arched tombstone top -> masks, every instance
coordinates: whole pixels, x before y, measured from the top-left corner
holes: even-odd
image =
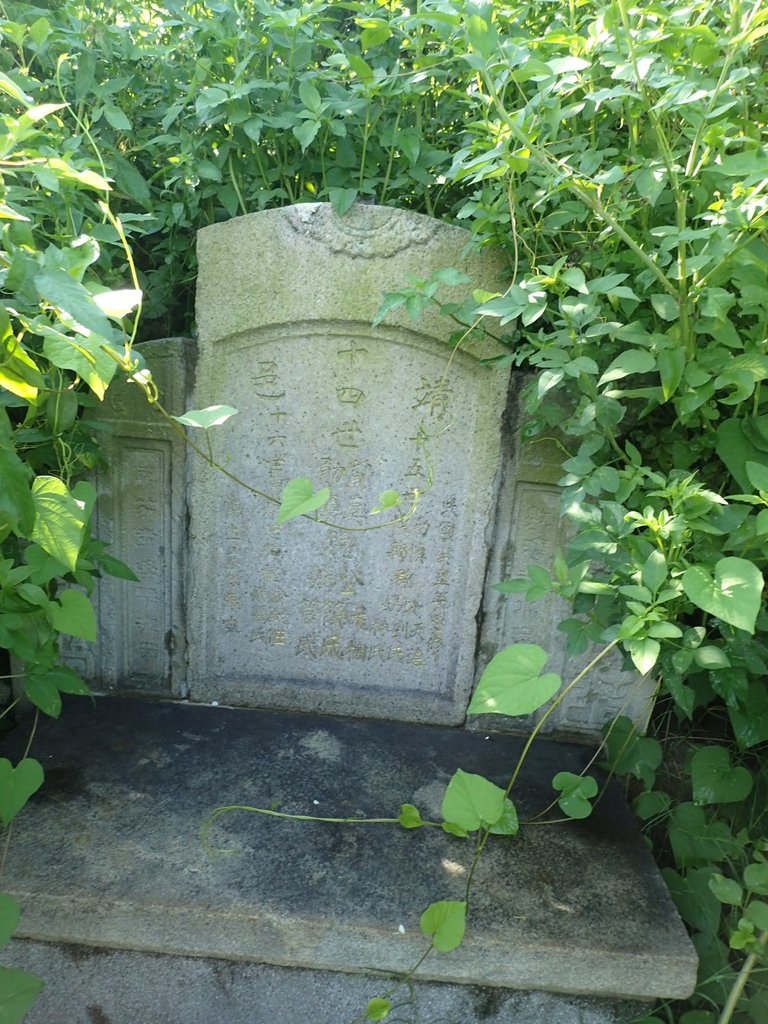
[[[204,228],[198,234],[197,328],[202,344],[228,338],[255,327],[307,321],[356,322],[370,326],[386,292],[399,291],[414,279],[427,280],[435,271],[451,267],[465,273],[474,288],[500,292],[505,288],[503,262],[497,254],[475,251],[470,232],[423,215],[387,207],[356,204],[341,218],[328,203],[308,203],[251,214]],[[432,304],[418,317],[418,335],[446,342],[457,326]],[[465,348],[470,354],[482,359],[499,352],[500,348],[486,339]],[[467,286],[440,287],[440,301],[460,301],[467,296]],[[388,315],[385,324],[412,328],[415,324],[401,308]]]
[[[462,722],[473,680],[478,611],[481,604],[501,449],[501,425],[509,376],[479,362],[497,349],[488,343],[454,355],[447,344],[456,325],[432,304],[414,321],[398,309],[377,328],[370,326],[384,295],[448,267],[463,271],[475,287],[500,290],[501,262],[471,250],[469,232],[405,211],[357,204],[341,219],[327,204],[307,204],[255,214],[205,228],[199,233],[198,350],[194,407],[230,403],[240,412],[212,434],[215,450],[231,472],[277,497],[288,480],[304,476],[334,495],[322,515],[349,528],[332,529],[301,519],[276,528],[276,506],[251,496],[199,462],[193,464],[190,499],[190,695],[195,699],[440,723]],[[415,489],[421,493],[418,512],[404,524],[371,532],[359,532],[384,518],[370,516],[382,491],[398,490],[407,509]],[[449,302],[466,297],[468,285],[445,291]]]

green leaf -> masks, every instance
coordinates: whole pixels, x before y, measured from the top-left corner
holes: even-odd
[[[761,439],[761,428],[768,424],[768,416],[736,417],[722,422],[717,429],[716,452],[743,491],[748,491],[751,485],[746,470],[746,461],[762,463],[768,461],[768,444]]]
[[[637,670],[643,675],[651,671],[658,659],[661,647],[658,641],[650,637],[626,640],[624,643]]]
[[[694,929],[712,936],[717,935],[722,915],[722,907],[712,891],[710,883],[715,873],[711,865],[706,867],[689,869],[682,875],[670,868],[663,869],[662,876],[678,911],[685,922]]]
[[[598,381],[598,386],[623,378],[632,374],[649,372],[655,369],[656,363],[653,355],[646,350],[638,349],[631,349],[622,353],[611,362]]]
[[[768,862],[761,862],[748,865],[744,870],[743,879],[745,885],[750,891],[759,893],[761,895],[768,895]]]
[[[452,822],[443,822],[441,827],[444,832],[459,838],[469,838],[469,832],[461,826]]]
[[[134,582],[138,582],[139,578],[135,574],[132,569],[120,560],[110,555],[102,553],[98,555],[97,560],[100,568],[104,570],[110,576],[121,579]]]
[[[729,557],[717,561],[714,580],[703,566],[694,566],[686,570],[682,577],[682,583],[686,596],[699,608],[746,632],[754,633],[756,620],[761,604],[761,595],[763,588],[763,576],[753,563],[741,558]]]
[[[378,19],[369,19],[378,23],[365,28],[361,34],[360,39],[361,48],[364,52],[387,41],[392,35],[391,29],[387,23]]]
[[[107,316],[116,319],[121,319],[126,316],[138,306],[142,299],[142,291],[135,289],[120,289],[97,293],[93,297],[96,304]]]
[[[743,891],[741,886],[735,880],[725,877],[721,874],[715,872],[709,880],[709,888],[720,902],[735,906],[742,906],[743,898]]]
[[[9,95],[14,99],[25,104],[31,104],[35,101],[27,94],[10,78],[4,73],[0,71],[0,91],[4,92]]]
[[[501,817],[489,830],[492,835],[499,835],[514,836],[518,834],[519,830],[519,821],[517,811],[514,805],[510,799],[506,798],[504,802],[504,809]]]
[[[62,704],[58,689],[55,684],[43,675],[27,675],[23,681],[23,688],[28,699],[45,714],[53,718],[59,718]]]
[[[90,695],[91,691],[84,681],[78,676],[76,672],[67,666],[58,665],[44,673],[45,678],[51,682],[61,692],[78,695]]]
[[[466,913],[467,905],[465,901],[440,901],[430,905],[422,914],[420,920],[420,929],[427,937],[431,936],[435,949],[441,952],[448,952],[458,947],[462,942],[465,930]]]
[[[328,191],[329,198],[334,210],[339,217],[342,217],[351,207],[358,195],[358,190],[354,188],[331,187]]]
[[[643,584],[655,595],[667,579],[668,573],[666,558],[660,550],[653,550],[643,566],[641,576]]]
[[[303,80],[299,85],[298,90],[300,99],[303,105],[309,110],[315,113],[319,112],[322,105],[322,100],[319,92],[314,84],[308,80]]]
[[[33,475],[32,469],[22,461],[14,451],[0,447],[0,479],[3,483],[0,487],[0,532],[5,527],[17,530],[27,538],[34,527],[35,513],[35,506],[30,488],[30,481]]]
[[[744,912],[744,917],[762,931],[768,931],[768,904],[761,901],[754,901],[749,903]]]
[[[728,714],[739,746],[744,749],[756,746],[768,740],[768,690],[762,677],[749,680],[746,696],[740,696],[738,706],[728,705]]]
[[[350,53],[347,58],[350,67],[360,81],[367,85],[372,83],[374,79],[374,73],[372,68],[360,57]]]
[[[294,126],[292,132],[299,142],[304,152],[317,135],[321,126],[320,120],[308,119],[299,124]]]
[[[399,507],[401,503],[401,499],[399,493],[394,490],[388,490],[380,493],[378,505],[371,511],[370,515],[375,515],[385,511],[393,510]]]
[[[201,410],[190,410],[181,415],[171,417],[183,425],[195,428],[208,429],[222,424],[238,413],[238,409],[225,405],[214,405]]]
[[[664,400],[668,401],[676,392],[682,379],[686,363],[686,355],[684,349],[680,346],[670,349],[664,349],[657,354],[657,363],[660,375]]]
[[[620,716],[603,728],[603,733],[609,768],[618,775],[631,775],[643,781],[648,789],[652,787],[655,776],[655,772],[662,760],[662,747],[655,739],[638,735],[634,723],[626,716]]]
[[[45,985],[42,979],[33,974],[22,970],[0,967],[0,1024],[20,1024],[35,1002]]]
[[[101,339],[94,335],[87,337],[72,337],[48,326],[40,325],[37,330],[44,337],[43,352],[54,366],[64,369],[71,369],[85,381],[99,399],[103,399],[106,389],[116,372],[117,364],[101,347]]]
[[[384,1021],[388,1016],[392,1008],[391,1002],[387,999],[377,997],[370,1000],[366,1010],[365,1019],[371,1021]]]
[[[14,767],[8,759],[0,757],[0,820],[6,827],[25,805],[29,799],[42,785],[44,778],[44,772],[39,762],[33,758],[25,758]]]
[[[49,303],[59,311],[69,315],[81,326],[107,340],[114,339],[114,332],[106,317],[99,308],[90,292],[79,282],[64,270],[56,268],[42,271],[35,276],[34,282],[41,299]]]
[[[48,476],[38,476],[33,483],[32,492],[36,513],[31,538],[52,557],[65,565],[71,571],[75,570],[78,556],[83,540],[86,519],[80,506],[68,489],[65,483],[57,478]]]
[[[309,479],[303,478],[297,478],[288,482],[283,490],[277,522],[281,524],[300,516],[306,515],[324,506],[330,498],[330,490],[326,487],[315,492],[313,483]]]
[[[633,802],[632,807],[635,815],[643,821],[646,821],[666,814],[669,809],[671,802],[669,795],[665,793],[657,791],[641,793]]]
[[[707,646],[700,648],[693,652],[693,661],[701,668],[711,671],[717,671],[722,669],[731,667],[729,659],[722,649],[712,646]]]
[[[97,628],[95,612],[90,600],[80,591],[72,589],[67,589],[61,592],[57,602],[52,602],[52,624],[59,632],[93,642],[97,640]]]
[[[19,922],[20,916],[20,909],[18,904],[12,897],[5,893],[0,893],[0,948],[6,946],[10,940]]]
[[[590,800],[596,796],[599,788],[594,777],[577,775],[570,772],[564,771],[556,774],[552,781],[553,788],[562,794],[558,799],[559,808],[569,817],[575,819],[582,819],[588,817],[593,809]]]
[[[472,14],[467,18],[466,25],[467,36],[470,46],[483,57],[487,59],[497,55],[499,43],[495,28],[490,22],[486,22],[479,14]]]
[[[403,828],[410,829],[418,828],[423,824],[423,820],[417,808],[411,804],[402,804],[398,822]]]
[[[718,864],[739,853],[740,845],[725,821],[716,819],[712,821],[707,820],[704,809],[692,803],[681,803],[673,809],[668,820],[668,833],[676,863],[682,868]]]
[[[651,301],[653,308],[659,317],[666,321],[673,321],[679,318],[679,307],[678,303],[674,297],[667,293],[651,295]]]
[[[590,67],[590,62],[575,55],[552,59],[546,62],[548,68],[556,75],[569,73],[586,70]]]
[[[447,822],[455,823],[470,832],[489,827],[500,821],[504,812],[504,791],[493,783],[481,776],[464,772],[459,768],[450,781],[443,799],[441,814]]]
[[[131,122],[125,113],[120,108],[110,105],[104,106],[104,115],[110,126],[119,131],[132,131],[132,126]]]
[[[746,472],[750,482],[756,490],[768,493],[768,465],[758,463],[751,461],[747,461],[745,465]]]
[[[495,655],[482,674],[468,709],[468,714],[502,714],[512,716],[529,714],[546,704],[560,689],[562,679],[556,674],[539,675],[549,656],[540,646],[528,644],[514,644]]]

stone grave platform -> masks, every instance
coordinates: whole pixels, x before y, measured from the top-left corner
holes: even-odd
[[[293,821],[237,812],[223,818],[210,830],[210,843],[240,852],[211,857],[198,838],[202,819],[219,805],[243,804],[329,817],[396,817],[401,803],[414,803],[427,819],[437,820],[444,787],[457,767],[504,783],[524,742],[513,736],[430,726],[110,698],[68,700],[60,721],[41,720],[32,751],[44,765],[47,782],[16,821],[3,884],[23,905],[22,923],[2,962],[35,970],[48,980],[47,990],[27,1018],[28,1024],[270,1024],[349,1024],[361,1018],[368,998],[388,993],[392,983],[374,975],[408,972],[428,947],[418,928],[420,912],[433,900],[462,898],[474,845],[432,827],[408,832],[396,825],[344,825]],[[476,871],[466,939],[458,951],[427,956],[411,988],[400,989],[397,1020],[437,1024],[486,1022],[623,1024],[654,997],[685,997],[695,984],[696,957],[617,786],[610,786],[591,818],[581,823],[522,825],[519,837],[490,843]],[[532,818],[550,804],[553,773],[583,768],[591,750],[542,741],[533,748],[515,795],[521,820]],[[28,721],[4,739],[2,754],[16,761],[24,751]]]

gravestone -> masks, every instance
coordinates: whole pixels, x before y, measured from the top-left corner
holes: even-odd
[[[413,320],[400,308],[372,328],[383,295],[450,266],[465,272],[472,285],[441,289],[441,299],[460,301],[469,287],[503,291],[506,284],[493,257],[468,255],[469,233],[413,213],[357,204],[341,219],[325,204],[306,204],[247,216],[203,229],[199,234],[198,342],[173,338],[140,346],[170,413],[226,403],[240,412],[208,435],[224,474],[194,457],[134,384],[114,383],[97,418],[108,428],[109,467],[99,472],[96,534],[142,576],[138,584],[106,578],[97,589],[99,644],[68,643],[66,657],[97,690],[133,692],[233,704],[451,724],[462,723],[472,686],[490,657],[509,643],[537,643],[551,653],[548,669],[569,679],[589,658],[568,665],[557,624],[568,610],[556,597],[528,605],[520,595],[500,596],[490,585],[536,564],[548,568],[567,538],[557,483],[561,472],[559,452],[519,440],[518,381],[481,361],[497,351],[491,342],[456,350],[448,343],[455,325],[432,304]],[[618,657],[595,671],[549,719],[548,731],[595,737],[604,721],[619,712],[644,722],[653,686],[620,669]],[[278,527],[276,502],[286,482],[298,476],[331,489],[332,499],[317,515],[331,527],[302,518]],[[396,512],[372,513],[385,490],[398,490],[407,521],[392,525]],[[234,475],[273,499],[258,497],[234,483]],[[505,720],[495,724],[524,729],[531,723]]]
[[[359,205],[341,219],[326,204],[309,204],[250,215],[199,232],[198,357],[194,402],[197,409],[225,401],[241,411],[211,435],[217,456],[231,473],[273,496],[297,476],[331,488],[332,498],[319,517],[332,527],[302,519],[278,527],[275,505],[252,496],[197,459],[192,465],[190,492],[189,588],[189,692],[192,699],[447,724],[462,722],[473,681],[477,626],[494,511],[508,376],[480,363],[495,351],[489,343],[455,351],[447,344],[456,324],[431,307],[413,321],[404,312],[370,327],[384,294],[450,266],[462,269],[477,288],[503,289],[496,262],[476,255],[464,259],[468,233],[409,212]],[[417,502],[417,512],[405,522],[379,528],[392,512],[373,513],[382,492],[393,489],[402,496],[404,512]]]

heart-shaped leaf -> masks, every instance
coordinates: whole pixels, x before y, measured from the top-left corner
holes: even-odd
[[[389,1014],[392,1008],[391,1002],[385,998],[376,997],[370,1000],[367,1007],[365,1015],[365,1020],[377,1022],[385,1021]]]
[[[683,589],[690,600],[698,607],[737,628],[753,633],[757,616],[760,609],[763,578],[759,570],[752,562],[736,557],[727,557],[716,562],[714,580],[702,566],[694,566],[686,570],[682,578]]]
[[[417,808],[411,804],[403,804],[401,807],[401,812],[398,819],[399,824],[404,828],[409,829],[419,828],[424,822]]]
[[[0,758],[0,821],[7,826],[20,810],[24,807],[28,800],[42,785],[44,777],[43,769],[38,761],[32,758],[25,758],[14,768],[8,758]]]
[[[330,497],[330,491],[327,487],[314,492],[314,486],[310,480],[305,478],[297,478],[288,482],[283,491],[277,522],[281,524],[297,517],[309,514],[326,504]]]
[[[66,589],[61,592],[57,602],[53,602],[51,606],[51,616],[53,627],[62,633],[93,642],[97,640],[97,625],[94,607],[86,595],[75,589]]]
[[[223,424],[230,418],[238,413],[238,409],[225,405],[216,405],[200,410],[190,410],[183,414],[171,417],[183,425],[195,428],[206,429]]]
[[[710,746],[698,749],[691,760],[691,775],[694,801],[698,804],[731,803],[740,801],[746,798],[753,788],[753,780],[749,770],[740,766],[732,766],[729,752],[725,747]]]
[[[21,970],[0,967],[0,1023],[5,1024],[20,1024],[44,988],[44,981],[35,975]]]
[[[539,645],[525,644],[515,644],[498,653],[487,666],[481,677],[468,709],[469,714],[502,714],[512,716],[530,714],[548,702],[560,688],[562,679],[556,674],[539,675],[549,656]]]
[[[440,901],[430,905],[422,914],[420,920],[420,929],[425,936],[432,936],[433,945],[439,952],[447,952],[456,948],[460,945],[464,935],[467,905],[465,901]]]
[[[552,780],[553,788],[561,793],[558,802],[560,808],[569,818],[580,819],[588,817],[592,811],[590,800],[596,796],[599,788],[595,779],[590,776],[582,776],[566,771],[558,773]]]
[[[483,827],[487,828],[500,821],[504,812],[505,791],[481,776],[464,772],[460,769],[455,772],[448,786],[442,804],[442,816],[448,822],[454,823],[471,832]]]

